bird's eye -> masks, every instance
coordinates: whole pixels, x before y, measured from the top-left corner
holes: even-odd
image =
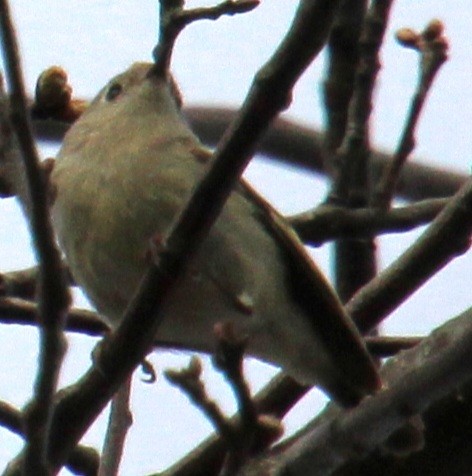
[[[106,101],[112,101],[118,97],[121,93],[123,89],[122,85],[119,83],[113,83],[109,88],[105,96]]]

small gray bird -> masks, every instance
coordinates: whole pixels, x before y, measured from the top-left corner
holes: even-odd
[[[151,64],[137,63],[108,83],[66,135],[51,176],[56,198],[52,206],[53,223],[73,276],[97,309],[112,326],[116,326],[137,286],[150,263],[150,241],[152,237],[164,236],[193,189],[211,162],[211,153],[205,149],[183,119],[173,82],[152,74]],[[317,384],[342,405],[351,405],[380,386],[377,372],[361,338],[332,289],[306,253],[295,235],[280,225],[283,218],[241,179],[232,193],[219,217],[188,267],[183,278],[165,302],[164,316],[155,339],[168,345],[211,353],[214,343],[213,329],[216,323],[231,322],[236,332],[248,336],[248,353],[279,366],[303,383]]]

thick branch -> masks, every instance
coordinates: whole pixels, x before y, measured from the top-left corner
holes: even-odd
[[[186,262],[204,236],[205,232],[216,218],[233,186],[254,151],[256,141],[282,107],[286,106],[291,89],[298,78],[324,44],[338,2],[325,0],[311,1],[301,1],[293,26],[272,58],[257,76],[239,117],[222,140],[215,153],[215,163],[194,192],[191,200],[178,219],[167,240],[167,248],[161,253],[159,266],[152,268],[144,278],[138,294],[132,301],[120,325],[110,338],[104,340],[96,359],[96,365],[86,373],[78,386],[66,390],[57,405],[54,417],[51,461],[54,467],[60,467],[71,448],[76,444],[91,422],[102,409],[123,380],[139,363],[150,348],[162,315],[161,309],[166,295],[183,271]],[[132,349],[127,343],[134,342]]]
[[[282,162],[314,172],[323,174],[323,163],[325,155],[322,148],[323,136],[321,132],[305,126],[287,118],[280,118],[275,119],[259,142],[257,148],[257,152]],[[409,200],[420,200],[430,198],[446,197],[454,194],[467,179],[467,175],[414,161],[405,165],[400,176],[400,181],[397,186],[397,196]],[[209,145],[217,144],[224,132],[237,115],[238,110],[225,107],[192,106],[183,109],[191,125],[203,142]],[[70,125],[64,122],[51,120],[43,120],[33,116],[35,131],[38,137],[47,140],[61,140]],[[372,152],[371,163],[374,179],[377,180],[387,161],[391,160],[391,155],[384,151],[377,150]]]
[[[470,311],[444,325],[415,348],[405,352],[390,367],[384,374],[384,380],[387,384],[383,390],[374,396],[366,399],[357,407],[351,411],[333,412],[333,418],[327,418],[321,426],[319,424],[299,438],[294,438],[291,443],[282,445],[257,460],[250,462],[240,474],[245,476],[261,474],[264,469],[264,475],[294,475],[327,476],[355,456],[362,457],[372,451],[396,429],[406,422],[411,416],[424,412],[432,403],[472,380],[472,323]]]

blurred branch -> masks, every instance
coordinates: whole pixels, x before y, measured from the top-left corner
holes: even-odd
[[[37,304],[31,301],[18,298],[6,297],[0,297],[0,323],[7,324],[14,324],[38,326],[37,314],[38,310]],[[72,308],[69,312],[66,327],[68,331],[77,332],[91,336],[102,336],[110,330],[103,320],[94,312],[81,309]]]
[[[128,431],[132,423],[132,416],[130,408],[131,384],[132,378],[130,377],[122,385],[113,398],[110,411],[108,426],[97,476],[114,476],[119,474],[119,468]]]
[[[359,39],[367,7],[367,0],[343,0],[336,16],[327,46],[328,60],[328,65],[323,86],[323,93],[326,121],[326,130],[324,138],[324,146],[327,153],[327,159],[325,163],[325,168],[329,176],[333,173],[332,157],[341,144],[346,131],[346,126],[348,119],[348,109],[354,88],[356,71],[359,59]]]
[[[323,133],[300,124],[286,117],[279,117],[273,121],[257,146],[257,152],[284,163],[317,173],[322,175],[324,166]],[[397,196],[409,200],[418,200],[432,198],[446,197],[454,194],[467,179],[466,175],[435,166],[420,163],[416,161],[411,163],[407,162],[402,170],[397,188]],[[224,132],[235,118],[238,112],[237,108],[210,106],[191,106],[184,109],[184,113],[195,131],[204,143],[211,145],[217,144]],[[60,141],[69,127],[68,123],[52,119],[45,119],[39,118],[33,114],[33,123],[38,139],[53,141]],[[373,150],[371,160],[372,170],[374,175],[373,180],[377,180],[386,163],[391,159],[391,154],[383,151]]]
[[[374,357],[381,358],[390,357],[400,352],[400,351],[409,349],[421,343],[424,337],[398,336],[381,336],[366,336],[365,339],[366,345],[369,351]]]
[[[18,410],[13,406],[5,402],[0,401],[0,426],[6,428],[12,432],[18,435],[22,436],[23,418],[22,412]]]
[[[0,290],[2,296],[15,297],[31,300],[35,299],[38,276],[38,267],[34,266],[26,269],[4,273],[0,273]]]
[[[39,277],[39,269],[37,265],[29,268],[1,273],[0,274],[0,295],[10,297],[16,297],[25,299],[34,300],[37,296],[37,289]],[[74,285],[73,279],[69,272],[67,265],[62,262],[63,269],[67,279],[67,284]]]
[[[346,131],[343,139],[332,160],[333,182],[328,197],[328,202],[352,209],[365,207],[369,204],[371,192],[370,169],[370,144],[369,127],[372,108],[372,98],[378,72],[380,68],[379,51],[382,44],[390,13],[391,0],[373,0],[367,8],[358,43],[358,61],[354,77],[352,96],[348,106]],[[354,239],[340,239],[335,244],[334,268],[336,288],[343,302],[351,298],[354,293],[373,278],[377,272],[376,248],[373,236]]]
[[[97,473],[99,461],[99,454],[92,448],[80,445],[76,447],[70,456],[67,466],[73,474],[78,474],[90,476],[95,476]],[[0,401],[0,426],[9,430],[19,436],[23,436],[23,414],[22,412],[6,402]]]
[[[31,203],[30,225],[35,248],[39,261],[40,275],[38,317],[42,324],[40,331],[40,355],[32,402],[28,408],[25,421],[27,436],[24,457],[25,471],[30,474],[49,475],[47,456],[53,405],[53,398],[57,388],[59,372],[66,346],[63,330],[70,298],[65,284],[59,250],[56,245],[48,210],[48,198],[39,159],[34,142],[28,112],[28,107],[20,61],[19,51],[8,2],[0,0],[0,23],[6,72],[10,91],[10,117],[12,128],[16,136],[23,160]]]
[[[271,125],[258,145],[258,152],[262,153],[288,164],[322,174],[324,165],[323,133],[286,118],[277,118]],[[445,197],[453,195],[468,178],[465,173],[457,173],[435,166],[415,162],[404,164],[397,188],[398,197],[410,200],[416,200]],[[210,145],[215,145],[238,112],[229,108],[195,106],[184,109],[186,115],[197,134],[201,137],[202,141]],[[392,158],[390,153],[379,151],[373,151],[371,161],[373,176],[373,182],[377,180],[386,163]]]
[[[8,325],[23,325],[38,326],[38,322],[36,318],[37,312],[37,307],[36,303],[18,298],[4,297],[0,297],[0,323]],[[66,326],[66,331],[78,333],[92,337],[102,337],[108,333],[110,329],[103,319],[95,312],[77,308],[71,308],[69,314]],[[401,349],[408,348],[419,339],[415,337],[408,338],[392,337],[386,336],[370,337],[365,337],[367,348],[374,356],[381,357],[394,354]],[[196,351],[196,349],[185,349],[177,347],[174,343],[155,339],[154,346],[163,349],[174,349],[192,351]]]

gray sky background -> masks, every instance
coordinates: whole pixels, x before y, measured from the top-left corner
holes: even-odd
[[[398,27],[409,26],[420,29],[434,17],[444,20],[451,45],[450,59],[439,75],[420,124],[416,157],[465,172],[470,171],[472,107],[472,52],[470,46],[470,6],[467,0],[444,2],[440,0],[398,0],[395,4],[387,42],[382,52],[384,67],[380,74],[372,125],[372,140],[376,145],[390,149],[395,146],[417,76],[417,59],[414,52],[400,48],[391,38]],[[38,2],[15,0],[14,9],[28,88],[32,92],[38,73],[52,64],[62,65],[68,71],[76,94],[82,97],[91,97],[113,76],[134,61],[149,59],[156,40],[157,0],[103,0],[50,0]],[[290,24],[297,1],[263,0],[256,11],[246,15],[193,25],[182,34],[176,46],[173,69],[188,104],[204,103],[238,105],[243,100],[255,72],[270,55]],[[156,385],[145,385],[139,381],[141,374],[137,372],[133,397],[134,424],[128,440],[127,457],[123,463],[122,474],[143,474],[163,469],[197,443],[211,427],[177,390],[170,388],[162,378]],[[457,260],[394,314],[384,328],[391,333],[426,333],[448,316],[454,315],[470,306],[469,287],[472,260],[470,254]],[[2,326],[0,330],[0,399],[20,406],[29,399],[35,369],[37,348],[35,330]],[[282,211],[288,213],[299,211],[322,199],[326,190],[325,184],[316,177],[256,160],[249,168],[245,176]],[[33,259],[23,220],[13,200],[3,200],[0,204],[3,225],[0,229],[1,271],[32,265]],[[306,73],[295,90],[293,105],[286,114],[315,128],[323,122],[319,82],[324,68],[321,57]],[[74,335],[70,340],[70,347],[64,370],[63,384],[73,382],[89,364],[94,340]],[[290,431],[317,411],[323,401],[319,392],[314,391],[291,413],[286,425]],[[381,239],[380,256],[382,264],[388,264],[418,233]],[[206,360],[206,376],[210,389],[228,411],[235,409],[230,392]],[[19,439],[0,429],[0,469],[22,447]],[[270,367],[251,360],[246,367],[254,390],[260,387],[274,371]],[[157,369],[185,365],[189,356],[170,352],[151,357]],[[86,437],[86,443],[99,446],[105,422],[103,417]],[[318,263],[329,273],[327,247],[313,251]],[[188,6],[209,5],[213,2],[189,1]],[[50,147],[42,151],[46,157],[54,153]]]

